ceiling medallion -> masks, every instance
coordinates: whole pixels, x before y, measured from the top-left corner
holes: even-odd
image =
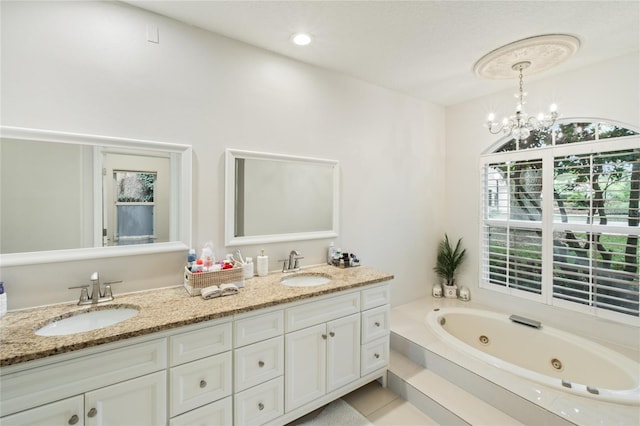
[[[487,54],[474,64],[474,73],[479,76],[490,79],[510,79],[519,77],[512,67],[517,63],[525,61],[532,63],[527,69],[526,75],[532,75],[549,69],[563,62],[574,54],[580,46],[580,40],[573,36],[562,34],[549,34],[524,39],[503,46]]]
[[[492,79],[502,79],[519,78],[519,92],[515,95],[518,100],[514,114],[503,119],[501,123],[496,122],[494,114],[490,113],[485,125],[492,134],[504,133],[509,134],[518,142],[526,140],[533,130],[539,130],[553,126],[558,117],[557,108],[555,104],[550,105],[550,113],[546,115],[541,113],[536,117],[528,115],[524,110],[525,98],[527,94],[524,90],[523,76],[526,70],[527,75],[535,74],[548,69],[564,61],[576,52],[580,44],[579,40],[573,36],[552,34],[534,37],[518,41],[499,48],[482,57],[474,66],[475,73],[479,76]]]

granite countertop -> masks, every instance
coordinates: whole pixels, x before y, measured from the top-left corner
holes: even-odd
[[[307,267],[296,273],[271,272],[267,277],[255,277],[245,281],[245,287],[241,288],[238,294],[206,300],[199,296],[191,297],[182,285],[126,294],[115,294],[115,300],[94,306],[89,305],[79,306],[75,303],[58,304],[10,312],[0,319],[0,367],[16,364],[81,349],[224,317],[250,311],[336,292],[393,279],[393,275],[365,267],[340,269],[329,265]],[[101,329],[64,336],[37,336],[34,331],[55,319],[60,319],[88,310],[109,308],[114,306],[138,308],[139,312],[136,316],[116,324]],[[333,279],[327,284],[311,287],[291,287],[280,284],[280,278],[301,273],[327,274]]]

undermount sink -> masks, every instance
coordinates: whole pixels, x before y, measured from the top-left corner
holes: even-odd
[[[85,311],[68,317],[51,321],[39,329],[35,331],[35,334],[41,336],[58,336],[67,335],[95,330],[113,325],[133,317],[138,314],[139,310],[134,307],[128,306],[116,306],[105,309],[97,309]]]
[[[321,285],[329,283],[331,279],[328,275],[318,274],[299,274],[281,279],[281,283],[284,285],[294,287],[308,287]]]

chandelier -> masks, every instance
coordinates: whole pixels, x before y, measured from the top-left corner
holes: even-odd
[[[515,70],[519,79],[519,92],[515,95],[518,100],[514,114],[505,118],[500,122],[496,122],[494,114],[489,115],[486,126],[492,135],[500,133],[509,134],[519,142],[527,139],[533,130],[541,130],[553,126],[558,118],[557,108],[555,104],[551,104],[549,114],[540,114],[536,116],[530,116],[525,112],[524,107],[526,93],[523,86],[523,71],[530,75],[544,71],[563,62],[574,54],[580,46],[580,42],[576,37],[565,34],[547,34],[524,39],[508,44],[488,53],[478,60],[474,66],[475,74],[480,77],[497,80],[502,79],[513,79]]]
[[[496,134],[500,133],[509,134],[515,139],[519,141],[527,140],[532,130],[539,130],[553,126],[558,116],[557,108],[556,104],[551,104],[549,109],[551,114],[545,115],[541,113],[536,117],[528,115],[524,109],[524,97],[528,94],[524,92],[523,83],[523,71],[531,65],[531,61],[524,61],[516,63],[512,67],[513,70],[518,72],[519,78],[519,92],[515,95],[518,100],[514,114],[503,119],[501,123],[494,122],[495,114],[491,113],[486,124],[488,129],[492,134]]]

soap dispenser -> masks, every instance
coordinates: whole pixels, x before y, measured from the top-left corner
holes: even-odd
[[[268,256],[264,254],[264,249],[261,249],[261,254],[257,256],[257,272],[258,276],[262,277],[268,275]]]

